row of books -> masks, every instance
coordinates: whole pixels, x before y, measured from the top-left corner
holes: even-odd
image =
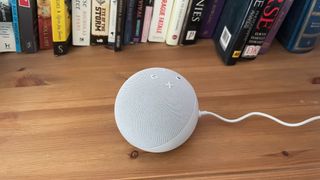
[[[227,0],[218,25],[213,38],[219,53],[226,65],[234,65],[238,60],[245,59],[254,59],[260,54],[266,53],[275,37],[280,41],[283,46],[291,52],[302,53],[310,51],[314,48],[316,42],[320,35],[320,0],[234,0]]]
[[[195,43],[197,37],[211,38],[220,13],[224,4],[224,0],[217,1],[197,0],[99,0],[0,0],[1,11],[0,18],[1,31],[0,34],[0,52],[7,52],[14,51],[19,52],[34,53],[41,49],[49,49],[53,47],[55,55],[62,55],[67,53],[70,44],[77,46],[104,45],[117,51],[121,50],[121,46],[131,44],[150,41],[151,42],[166,42],[171,45],[177,45],[179,39],[181,44],[190,44]],[[204,16],[205,6],[208,14],[206,22],[203,26],[200,35],[194,33],[199,30],[201,21]],[[179,38],[182,26],[189,29],[188,33],[184,35],[186,40]],[[188,24],[183,24],[186,13],[191,15],[186,21]]]
[[[265,53],[276,36],[289,51],[296,52],[306,52],[312,50],[320,33],[320,0],[194,0],[36,0],[0,0],[0,52],[7,52],[11,51],[33,53],[41,49],[49,49],[53,47],[55,55],[67,54],[70,44],[77,46],[103,45],[116,51],[120,51],[123,45],[133,44],[143,42],[166,42],[169,46],[195,44],[198,38],[213,38],[219,53],[226,65],[232,65],[242,59],[253,59],[259,55]]]

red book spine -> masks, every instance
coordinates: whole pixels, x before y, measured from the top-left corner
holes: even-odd
[[[38,5],[38,21],[39,39],[40,49],[51,49],[52,47],[52,34],[51,17],[50,4],[50,0],[39,0],[37,1]]]

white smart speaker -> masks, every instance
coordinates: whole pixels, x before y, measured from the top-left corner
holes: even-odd
[[[123,84],[118,93],[116,98],[114,110],[116,123],[120,132],[127,141],[132,145],[142,150],[149,152],[156,152],[156,153],[169,151],[176,148],[184,143],[192,134],[198,121],[198,118],[204,115],[211,115],[219,119],[229,123],[235,123],[241,121],[250,116],[262,116],[270,119],[285,126],[294,127],[303,125],[315,120],[319,120],[320,116],[316,116],[299,123],[287,123],[267,114],[259,112],[252,112],[235,119],[228,119],[212,112],[203,111],[199,111],[198,103],[196,94],[190,83],[181,75],[171,70],[163,68],[150,68],[138,72],[133,75]]]
[[[193,132],[198,120],[199,114],[198,101],[194,89],[184,77],[177,73],[171,70],[162,68],[150,68],[138,72],[130,77],[121,87],[116,98],[115,105],[115,117],[117,125],[122,135],[132,145],[147,152],[163,152],[171,150],[179,146],[185,142]]]

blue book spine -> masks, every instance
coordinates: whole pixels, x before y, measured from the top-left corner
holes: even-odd
[[[10,0],[12,10],[13,26],[15,38],[16,48],[16,52],[21,52],[22,50],[21,51],[20,35],[19,29],[18,14],[17,4],[17,0]]]
[[[299,53],[307,52],[313,49],[316,43],[317,39],[320,35],[320,0],[299,0],[294,2],[290,11],[287,16],[285,21],[279,32],[277,37],[279,40],[289,51]]]
[[[297,35],[297,37],[295,41],[290,43],[293,43],[288,47],[291,47],[291,51],[298,52],[305,52],[309,51],[313,49],[320,34],[320,0],[313,0],[310,5],[310,7],[307,12],[304,21],[303,21],[301,29]]]
[[[135,6],[136,0],[128,0],[127,3],[127,11],[125,23],[124,41],[124,45],[130,44],[132,42],[132,38],[133,22],[133,17],[135,9]]]

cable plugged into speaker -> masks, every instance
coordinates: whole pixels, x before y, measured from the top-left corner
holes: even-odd
[[[172,150],[183,144],[192,134],[200,117],[208,115],[213,116],[225,122],[232,123],[236,123],[252,116],[262,116],[270,119],[284,126],[293,127],[301,126],[316,120],[320,120],[320,116],[316,116],[299,123],[290,123],[286,122],[267,114],[259,112],[252,112],[235,119],[229,119],[212,112],[204,111],[199,111],[198,100],[195,92],[191,84],[181,75],[171,70],[163,68],[149,68],[136,73],[126,80],[120,89],[117,95],[114,108],[115,119],[118,128],[123,137],[132,145],[144,151],[158,153]]]

